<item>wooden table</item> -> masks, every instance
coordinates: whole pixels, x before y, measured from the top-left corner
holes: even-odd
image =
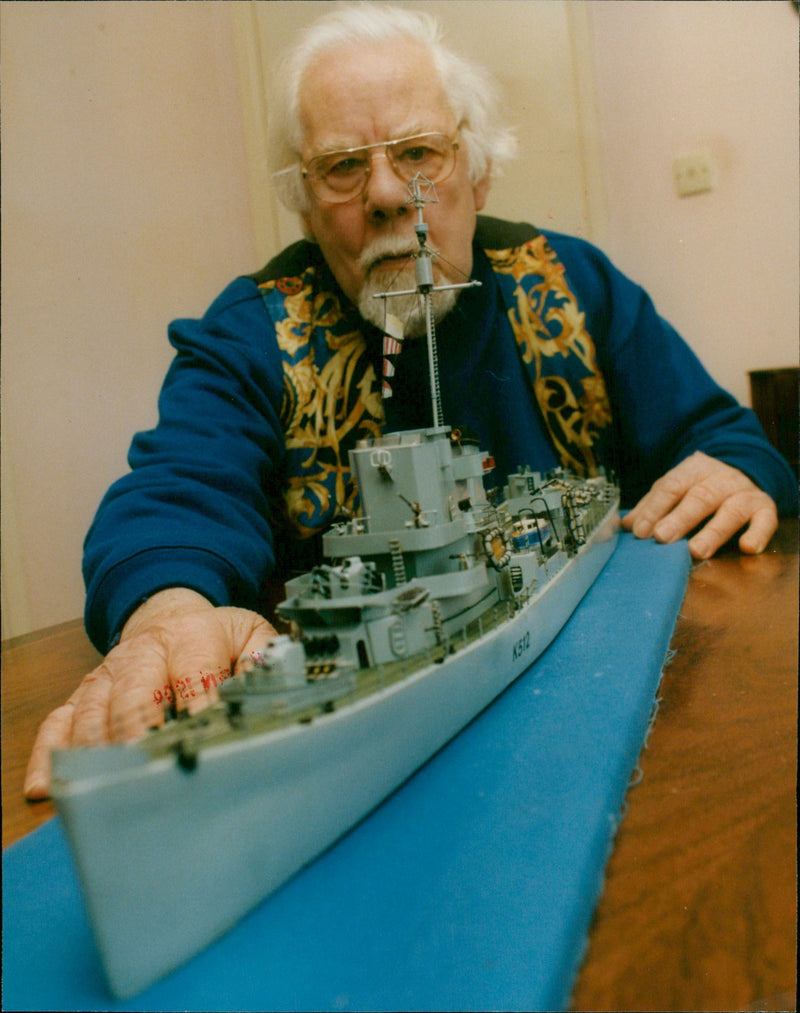
[[[593,922],[587,957],[574,993],[575,1010],[796,1010],[796,865],[798,542],[796,522],[784,521],[767,554],[745,558],[730,550],[694,568],[672,645],[676,655],[664,673],[658,716],[641,759],[642,781],[629,791],[628,806],[607,871],[606,887]],[[68,694],[98,659],[77,620],[8,642],[3,648],[2,774],[4,847],[53,815],[51,803],[26,804],[21,794],[27,756],[39,721]]]

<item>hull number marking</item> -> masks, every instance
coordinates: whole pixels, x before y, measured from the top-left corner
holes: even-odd
[[[527,651],[530,647],[530,632],[526,632],[524,636],[519,639],[513,646],[513,660],[516,660],[521,657],[523,653]]]

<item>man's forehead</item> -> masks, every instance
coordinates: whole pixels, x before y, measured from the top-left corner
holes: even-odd
[[[305,154],[314,154],[352,148],[427,132],[450,132],[455,125],[429,50],[420,44],[397,40],[392,44],[343,46],[323,52],[308,68],[301,83],[299,98]]]

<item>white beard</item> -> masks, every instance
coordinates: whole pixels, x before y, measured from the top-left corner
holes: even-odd
[[[426,334],[426,323],[423,299],[416,293],[384,299],[373,298],[378,293],[414,289],[416,285],[414,254],[410,252],[408,243],[396,238],[389,237],[374,241],[361,256],[361,265],[366,271],[366,279],[359,294],[358,306],[361,316],[382,330],[388,313],[403,321],[405,337],[414,338]],[[458,295],[458,289],[431,293],[431,310],[434,321],[439,322],[452,310]],[[399,270],[395,264],[382,264],[379,258],[389,255],[399,256],[408,255],[408,263]],[[450,283],[441,265],[434,259],[434,284]]]

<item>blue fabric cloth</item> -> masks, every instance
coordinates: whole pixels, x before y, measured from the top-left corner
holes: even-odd
[[[648,728],[661,671],[687,579],[689,560],[685,542],[665,547],[622,534],[616,553],[555,642],[524,675],[369,817],[243,920],[236,928],[176,972],[128,1002],[113,1002],[106,990],[60,824],[55,820],[7,850],[3,857],[3,1002],[6,1009],[103,1010],[374,1010],[557,1009],[567,1006],[628,785]],[[165,848],[163,868],[153,870],[153,891],[169,890],[170,864],[181,859]],[[222,855],[214,875],[226,875]]]
[[[258,608],[264,583],[275,568],[286,573],[295,559],[301,571],[314,561],[315,546],[286,537],[278,501],[289,477],[280,412],[286,389],[273,318],[255,278],[239,278],[226,289],[201,320],[176,320],[168,333],[177,353],[160,395],[158,428],[135,437],[129,456],[132,471],[114,484],[101,504],[85,544],[84,573],[87,585],[86,623],[89,637],[104,653],[139,602],[164,587],[181,586],[196,590],[215,604]],[[549,232],[546,236],[561,261],[594,345],[611,401],[614,425],[602,434],[604,462],[619,474],[624,505],[631,507],[661,474],[698,449],[741,469],[774,498],[783,513],[797,511],[797,486],[788,464],[770,446],[755,417],[713,382],[686,344],[656,312],[646,293],[614,268],[601,252],[584,241]],[[446,424],[472,427],[496,461],[498,480],[521,464],[545,471],[558,460],[534,397],[530,372],[522,363],[508,320],[508,277],[494,273],[483,251],[519,246],[538,233],[532,227],[482,219],[476,235],[474,274],[483,287],[465,292],[438,330],[443,407]],[[429,417],[424,346],[406,341],[386,409],[388,429],[423,426]],[[265,269],[268,276],[290,276],[313,264],[318,270],[324,292],[328,272],[313,244],[300,242]],[[379,337],[373,329],[371,349],[378,379],[381,374]]]

